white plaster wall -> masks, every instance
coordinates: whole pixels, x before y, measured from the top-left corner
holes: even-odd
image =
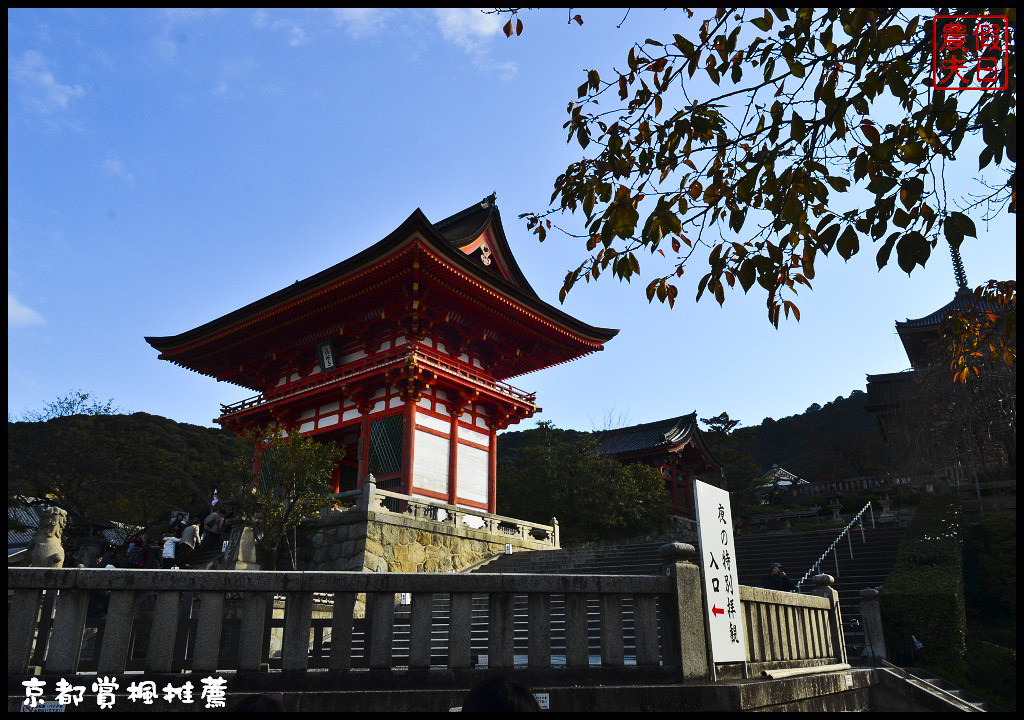
[[[420,425],[442,432],[449,434],[450,430],[450,421],[443,420],[423,413],[416,413],[416,422]]]
[[[465,445],[459,444],[457,460],[457,490],[459,498],[484,503],[488,503],[488,476],[489,458],[487,452]],[[460,434],[465,430],[461,427]]]
[[[459,438],[463,439],[488,447],[490,446],[490,436],[460,426],[458,430]]]
[[[448,493],[449,440],[417,429],[414,436],[413,471],[413,486],[441,493]]]

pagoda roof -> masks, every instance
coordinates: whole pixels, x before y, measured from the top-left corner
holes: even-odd
[[[965,287],[960,287],[951,301],[934,312],[917,319],[908,319],[902,322],[896,321],[897,330],[903,329],[941,327],[942,323],[955,311],[969,307],[977,307],[979,304],[971,290]]]
[[[951,315],[957,314],[962,310],[969,308],[978,308],[982,310],[995,310],[994,306],[989,303],[977,300],[971,290],[966,287],[960,287],[950,302],[933,312],[919,318],[896,321],[895,325],[912,366],[916,368],[928,364],[930,357],[929,345],[938,339],[943,325]]]
[[[511,282],[522,292],[538,301],[543,302],[529,283],[513,257],[506,237],[495,200],[495,193],[483,200],[434,224],[433,228],[452,246],[461,250],[471,245],[489,228],[493,230],[494,239],[500,249],[507,276],[503,274],[497,263],[490,265],[481,265],[499,278]]]
[[[597,449],[600,454],[624,459],[628,456],[638,457],[662,451],[675,451],[691,443],[715,468],[722,467],[708,449],[699,430],[695,413],[603,432],[596,439]]]
[[[146,336],[146,341],[166,359],[205,374],[214,375],[212,360],[200,360],[215,355],[214,349],[224,343],[236,346],[244,341],[239,338],[276,332],[289,318],[309,316],[327,296],[357,282],[387,282],[394,279],[395,267],[385,267],[390,260],[417,243],[476,285],[482,285],[536,316],[549,333],[553,331],[572,348],[561,350],[560,363],[600,350],[619,330],[590,326],[542,300],[530,285],[513,257],[493,195],[437,223],[431,223],[419,208],[386,237],[353,256],[322,271],[193,329],[171,336]],[[524,358],[508,377],[539,369],[555,363]]]

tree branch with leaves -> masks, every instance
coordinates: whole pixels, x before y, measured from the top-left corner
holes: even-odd
[[[765,293],[768,319],[777,328],[782,315],[801,318],[794,297],[814,280],[816,260],[834,252],[847,261],[872,242],[879,270],[888,264],[894,250],[898,266],[908,274],[925,263],[940,240],[957,249],[966,237],[977,237],[975,221],[1015,212],[1015,47],[1008,48],[1009,89],[976,93],[945,92],[931,87],[932,17],[893,8],[774,8],[770,10],[718,8],[703,21],[680,21],[697,31],[634,44],[622,70],[588,70],[562,126],[585,154],[556,178],[548,209],[521,215],[542,242],[553,228],[552,215],[583,211],[586,257],[565,275],[560,300],[580,281],[597,281],[604,273],[628,281],[640,274],[643,253],[655,255],[655,277],[646,284],[646,298],[674,306],[685,269],[693,266],[695,248],[706,248],[708,266],[697,282],[696,300],[708,292],[722,305],[729,290],[759,287]],[[953,173],[967,177],[983,172],[981,194],[952,187],[947,178]],[[524,31],[518,8],[506,8],[508,36]],[[694,98],[698,74],[720,89]],[[1015,8],[988,8],[979,12],[1008,16],[1015,26]],[[981,151],[963,152],[965,139],[980,137]],[[940,12],[979,14],[955,9]]]

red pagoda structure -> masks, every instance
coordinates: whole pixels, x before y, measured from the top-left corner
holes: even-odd
[[[697,477],[713,482],[716,474],[721,481],[722,464],[710,453],[697,426],[696,412],[687,415],[603,432],[596,439],[598,453],[625,463],[639,462],[659,469],[664,477],[669,495],[668,511],[672,515],[696,519],[692,480]]]
[[[356,489],[370,472],[380,488],[495,513],[496,501],[496,432],[537,413],[535,395],[506,384],[507,379],[598,352],[619,331],[589,326],[539,299],[512,256],[493,195],[439,222],[432,224],[418,208],[388,236],[349,259],[210,322],[175,336],[145,338],[163,360],[258,392],[257,396],[222,408],[217,423],[236,432],[268,424],[338,442],[347,453],[334,475],[335,492]]]

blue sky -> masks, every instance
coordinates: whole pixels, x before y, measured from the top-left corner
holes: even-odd
[[[252,392],[162,362],[142,338],[183,332],[337,263],[385,236],[418,207],[436,221],[496,191],[507,234],[520,266],[542,298],[556,305],[563,274],[582,259],[580,241],[554,235],[541,245],[516,216],[545,208],[555,178],[580,150],[564,141],[565,108],[589,69],[623,67],[632,41],[666,36],[689,23],[681,11],[631,11],[620,29],[623,11],[584,10],[584,27],[568,24],[565,10],[529,12],[522,37],[505,39],[498,18],[467,10],[153,10],[125,11],[8,9],[8,412],[15,416],[78,387],[130,410],[211,426],[220,404],[241,400]],[[948,250],[940,244],[927,265],[908,278],[894,263],[878,273],[870,245],[846,264],[838,256],[820,260],[814,289],[797,297],[803,320],[770,327],[762,295],[730,295],[722,309],[709,296],[694,304],[699,265],[686,274],[675,309],[645,302],[643,281],[628,285],[609,279],[575,288],[562,308],[589,324],[622,329],[600,354],[512,380],[514,385],[537,393],[542,419],[580,430],[651,421],[696,410],[703,418],[726,411],[746,425],[790,415],[865,386],[864,374],[901,370],[908,364],[894,331],[894,320],[924,316],[950,300],[955,289]],[[1015,226],[1004,216],[962,247],[971,284],[1016,276]],[[559,223],[578,229],[579,218]]]

